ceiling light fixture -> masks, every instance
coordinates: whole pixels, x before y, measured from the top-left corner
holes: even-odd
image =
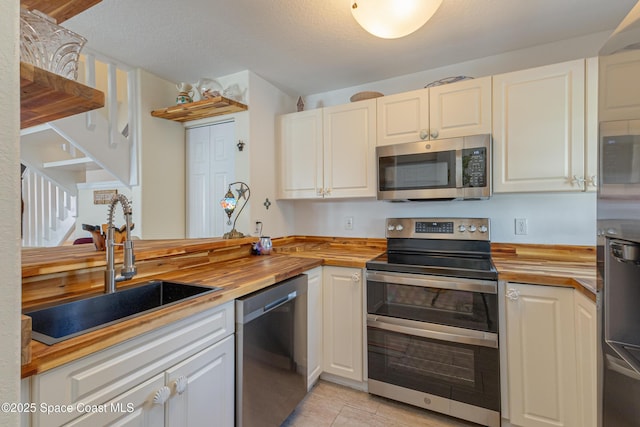
[[[424,25],[435,13],[443,1],[441,0],[351,0],[351,12],[355,19],[365,30],[374,35],[381,38],[391,39],[403,37],[414,32]]]

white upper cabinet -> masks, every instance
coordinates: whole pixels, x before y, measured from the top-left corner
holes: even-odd
[[[494,143],[493,184],[494,192],[563,191],[583,191],[585,182],[584,174],[585,160],[585,60],[567,62],[493,76],[493,133]]]
[[[429,89],[421,89],[377,98],[377,146],[417,141],[429,138],[428,132],[429,128]]]
[[[335,197],[376,197],[375,144],[375,121],[376,103],[374,99],[337,106],[283,115],[279,117],[280,123],[279,154],[280,162],[279,199],[289,199]]]
[[[375,147],[376,135],[376,100],[372,99],[323,109],[324,147],[324,180],[323,197],[376,197]]]
[[[599,121],[626,120],[638,119],[640,115],[640,84],[629,85],[625,82],[636,81],[640,75],[640,50],[631,50],[613,55],[600,57],[600,95],[601,100],[599,114]]]
[[[377,145],[387,145],[431,139],[442,139],[476,134],[491,133],[491,76],[474,79],[377,98]]]
[[[491,95],[492,84],[491,76],[481,78],[461,81],[459,82],[430,88],[430,130],[429,134],[432,139],[450,138],[470,135],[491,133]]]
[[[311,110],[283,115],[279,117],[280,136],[279,141],[279,154],[280,164],[278,168],[280,173],[279,186],[279,199],[313,198],[318,196],[323,187],[323,142],[322,109]]]

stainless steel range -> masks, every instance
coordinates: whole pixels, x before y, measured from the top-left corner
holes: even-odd
[[[497,273],[490,256],[490,225],[488,219],[468,218],[391,218],[386,220],[387,253],[367,263],[367,308],[368,386],[370,393],[397,400],[488,426],[500,426],[500,386],[499,367]]]

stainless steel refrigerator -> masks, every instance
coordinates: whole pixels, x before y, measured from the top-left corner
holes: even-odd
[[[599,347],[599,408],[601,427],[640,427],[640,1],[630,12],[606,43],[599,55],[599,75],[598,114],[599,126],[598,165],[598,197],[597,201],[598,233]]]

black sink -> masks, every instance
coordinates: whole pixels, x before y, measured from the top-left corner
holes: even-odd
[[[143,285],[109,294],[104,294],[89,298],[23,313],[32,318],[32,338],[45,344],[50,345],[88,332],[115,323],[192,298],[221,290],[221,288],[200,286],[166,281],[152,281]]]

